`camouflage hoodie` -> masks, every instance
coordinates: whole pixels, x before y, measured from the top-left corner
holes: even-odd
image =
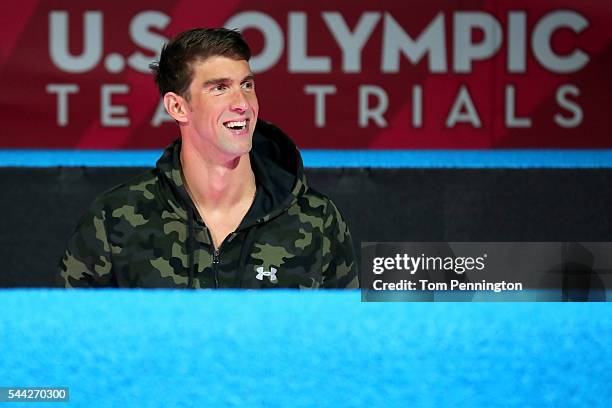
[[[80,221],[68,244],[59,269],[59,284],[66,287],[105,287],[109,286],[161,288],[187,287],[196,288],[279,288],[358,287],[357,269],[350,233],[338,210],[330,200],[307,185],[300,154],[290,139],[274,126],[260,120],[254,134],[251,161],[256,178],[257,190],[254,202],[237,229],[227,237],[217,251],[212,244],[211,235],[186,191],[183,181],[180,160],[181,140],[177,140],[164,151],[155,168],[109,191],[97,198]]]

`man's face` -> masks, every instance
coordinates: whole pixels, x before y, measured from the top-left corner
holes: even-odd
[[[252,144],[252,137],[257,120],[258,112],[258,104],[253,76],[247,61],[243,60],[235,60],[220,56],[213,56],[201,62],[195,62],[193,66],[193,78],[189,88],[190,98],[188,113],[189,119],[189,124],[192,129],[193,143],[209,154],[224,159],[232,159],[250,152]]]

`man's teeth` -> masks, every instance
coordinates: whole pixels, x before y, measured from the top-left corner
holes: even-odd
[[[236,130],[240,129],[244,129],[246,125],[246,121],[232,121],[226,123],[225,126],[231,129],[235,129]]]

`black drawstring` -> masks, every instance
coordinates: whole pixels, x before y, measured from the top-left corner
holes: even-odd
[[[242,282],[242,278],[244,275],[244,271],[246,267],[246,259],[251,250],[255,240],[255,231],[259,226],[259,222],[249,229],[245,238],[242,245],[239,259],[238,270],[234,283],[234,287],[241,288]]]
[[[188,283],[187,288],[194,288],[194,252],[193,248],[194,232],[194,227],[193,225],[194,221],[193,210],[188,208],[187,213],[187,224],[188,222],[187,230],[186,245],[188,260]]]

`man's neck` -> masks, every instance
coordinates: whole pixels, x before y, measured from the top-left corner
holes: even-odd
[[[224,210],[230,210],[238,205],[244,205],[244,201],[252,201],[255,193],[255,179],[250,162],[249,154],[233,158],[217,157],[195,148],[188,140],[184,139],[181,151],[181,163],[188,192],[200,212],[210,212],[214,213]]]

